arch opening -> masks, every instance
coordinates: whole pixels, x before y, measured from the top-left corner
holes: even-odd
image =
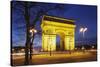
[[[58,35],[56,35],[56,51],[59,51],[60,49],[60,36]]]
[[[65,41],[64,38],[65,40],[64,36],[65,37],[64,33],[60,32],[57,32],[56,39],[56,51],[64,51],[65,47]]]

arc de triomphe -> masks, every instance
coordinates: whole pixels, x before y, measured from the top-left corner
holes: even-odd
[[[63,50],[74,50],[75,44],[75,35],[74,37],[75,33],[75,29],[76,25],[73,23],[76,21],[73,20],[61,18],[50,16],[48,16],[44,15],[42,19],[42,25],[41,23],[42,33],[42,47],[43,51],[56,51],[56,41],[57,39],[56,38],[58,34],[60,37],[60,49]]]

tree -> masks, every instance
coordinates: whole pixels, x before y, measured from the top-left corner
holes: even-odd
[[[63,9],[63,5],[59,5],[59,4],[52,5],[48,3],[40,3],[34,2],[20,1],[12,1],[11,4],[12,12],[18,10],[19,12],[17,13],[20,13],[23,17],[24,15],[24,19],[26,23],[25,22],[26,26],[26,37],[25,52],[25,64],[28,65],[30,60],[29,59],[29,54],[28,53],[32,51],[30,50],[29,52],[29,48],[33,47],[32,46],[32,43],[30,43],[30,35],[29,37],[30,31],[29,33],[30,28],[34,28],[38,20],[39,21],[40,20],[42,16],[48,14],[49,11],[57,10],[61,9],[59,10]],[[35,18],[32,20],[31,19],[30,20],[31,16]],[[33,35],[33,39],[34,41],[34,37]],[[12,63],[11,64],[12,66]]]

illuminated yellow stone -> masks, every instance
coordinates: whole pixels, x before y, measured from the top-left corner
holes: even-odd
[[[74,50],[75,46],[75,38],[74,34],[75,36],[74,32],[75,34],[75,29],[76,25],[73,23],[76,21],[72,20],[61,18],[50,16],[46,16],[44,15],[42,19],[42,25],[41,23],[42,33],[42,47],[43,51],[56,51],[56,36],[59,35],[60,37],[60,49],[63,50]]]

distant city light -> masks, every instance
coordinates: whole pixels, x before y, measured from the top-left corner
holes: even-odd
[[[83,45],[81,49],[84,50],[85,48]]]
[[[94,49],[94,46],[92,46],[92,49]]]

